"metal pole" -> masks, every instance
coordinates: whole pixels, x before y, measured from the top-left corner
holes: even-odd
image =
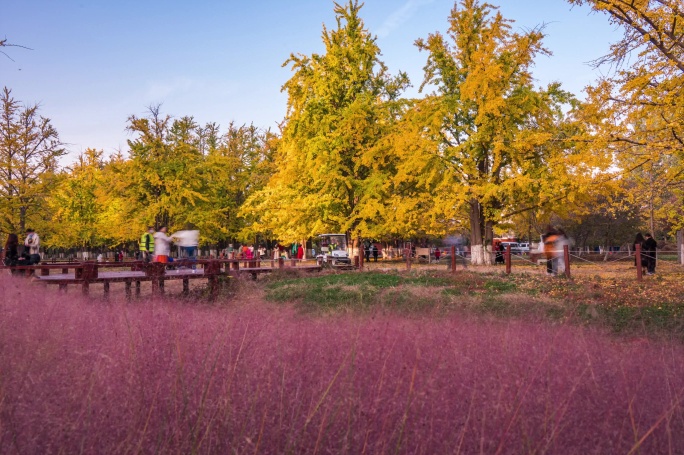
[[[641,244],[637,243],[635,247],[635,255],[637,271],[637,280],[640,281],[643,279],[643,273],[641,253]]]

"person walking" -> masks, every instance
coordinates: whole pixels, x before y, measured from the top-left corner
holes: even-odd
[[[656,255],[657,243],[650,233],[646,233],[643,245],[643,249],[645,253],[647,262],[646,266],[647,270],[647,275],[651,275],[655,274],[656,262]]]
[[[371,245],[371,246],[373,258],[374,258],[374,262],[378,263],[377,262],[379,253],[379,251],[376,245],[374,244]]]
[[[192,263],[191,267],[194,271],[196,268],[196,257],[199,241],[199,230],[193,229],[187,229],[176,232],[170,236],[174,239],[176,245],[180,247],[184,257]]]
[[[547,260],[547,265],[546,269],[548,275],[557,275],[558,271],[558,261],[556,248],[556,244],[559,238],[559,235],[557,230],[550,226],[549,226],[546,233],[542,236],[544,248],[544,252]]]
[[[165,263],[169,263],[170,247],[171,243],[173,242],[173,238],[167,235],[167,228],[163,225],[154,235],[154,242],[155,262]]]
[[[140,259],[146,262],[151,262],[154,253],[155,247],[155,243],[154,236],[155,232],[153,227],[149,226],[146,231],[141,237],[139,248],[140,255]]]

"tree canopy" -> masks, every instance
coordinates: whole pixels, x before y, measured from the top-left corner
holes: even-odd
[[[365,28],[359,14],[361,6],[354,0],[345,5],[335,4],[336,30],[324,29],[322,35],[326,53],[308,56],[292,54],[284,65],[291,66],[294,74],[282,89],[288,93],[288,111],[277,150],[275,172],[264,189],[248,199],[245,210],[260,212],[260,218],[255,228],[268,230],[284,241],[296,241],[323,232],[346,232],[368,236],[381,234],[384,219],[383,168],[386,164],[377,153],[378,142],[392,126],[398,106],[397,99],[409,81],[403,72],[395,77],[389,76],[386,66],[379,60],[380,52],[375,39]]]
[[[557,83],[537,87],[532,73],[536,59],[551,56],[544,46],[545,27],[519,31],[492,5],[476,0],[458,0],[447,19],[447,29],[415,40],[416,49],[427,57],[419,97],[412,99],[403,95],[410,82],[404,72],[391,73],[382,60],[377,38],[365,26],[359,1],[334,4],[335,25],[321,29],[322,53],[292,53],[283,65],[293,72],[281,89],[287,94],[287,112],[277,132],[229,122],[223,129],[216,123],[199,124],[191,115],[171,117],[152,105],[145,116],[130,116],[127,121],[128,149],[110,156],[90,148],[61,169],[58,162],[66,153],[50,120],[40,116],[38,106],[23,106],[6,87],[0,95],[0,232],[18,232],[30,226],[42,231],[45,246],[90,248],[134,243],[148,226],[167,226],[171,231],[193,225],[201,231],[201,243],[217,245],[268,239],[297,243],[323,231],[377,239],[439,238],[455,234],[469,234],[474,264],[491,261],[487,249],[495,235],[509,232],[532,239],[550,222],[563,222],[583,242],[614,242],[630,230],[645,229],[662,235],[684,226],[681,206],[684,196],[684,24],[681,2],[673,0],[567,0],[570,4],[587,5],[621,27],[625,34],[596,65],[610,65],[604,76],[588,87],[583,101]],[[620,223],[624,230],[605,231],[611,223]]]

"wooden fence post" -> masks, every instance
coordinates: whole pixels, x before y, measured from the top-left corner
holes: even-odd
[[[364,266],[365,254],[365,250],[361,242],[361,238],[359,236],[357,239],[357,246],[359,261],[359,270],[363,270]]]
[[[643,279],[643,269],[641,254],[641,244],[637,243],[635,247],[635,255],[637,271],[637,280],[640,281]]]
[[[82,291],[83,295],[88,295],[89,291],[89,287],[90,281],[98,278],[98,267],[96,263],[87,262],[82,264],[82,268],[78,269],[75,275],[77,278],[81,278],[83,280],[82,285]]]
[[[205,274],[208,275],[208,282],[210,295],[210,299],[214,300],[218,297],[219,289],[219,285],[220,263],[214,260],[210,260],[205,267]]]
[[[455,274],[456,272],[456,250],[455,246],[451,246],[450,250],[451,256],[451,272]]]
[[[564,257],[565,273],[566,277],[569,279],[571,278],[570,265],[569,245],[564,245],[563,248]]]
[[[511,271],[511,245],[510,243],[506,246],[505,257],[505,273],[510,275]]]

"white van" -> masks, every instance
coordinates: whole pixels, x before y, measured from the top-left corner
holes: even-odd
[[[526,242],[521,242],[523,243],[518,243],[512,246],[511,248],[512,252],[519,254],[523,254],[531,252],[530,251],[530,244]]]

